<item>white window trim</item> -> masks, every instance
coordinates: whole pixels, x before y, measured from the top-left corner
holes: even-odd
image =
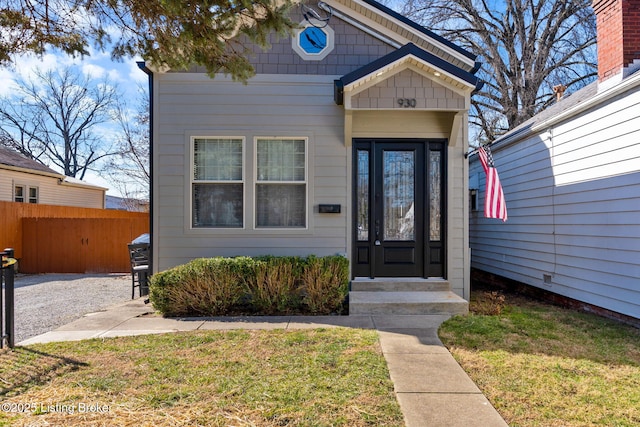
[[[22,184],[14,184],[13,189],[13,196],[12,200],[17,203],[23,203],[25,202],[27,186]],[[16,195],[18,187],[22,189],[22,199],[24,199],[20,201],[16,200],[17,196],[18,195]]]
[[[28,188],[27,201],[28,203],[33,204],[38,204],[39,202],[39,188],[36,186],[29,186]],[[36,193],[35,200],[35,202],[30,201],[32,200],[32,199],[30,194],[32,189],[35,189]]]
[[[253,195],[253,200],[252,219],[253,229],[260,232],[276,232],[283,231],[290,232],[310,230],[310,219],[309,186],[309,137],[305,136],[254,136],[253,165],[253,183],[252,187]],[[256,188],[259,183],[266,184],[305,184],[305,227],[258,227],[257,222],[257,193]],[[304,140],[305,148],[305,160],[304,164],[305,170],[304,177],[304,181],[262,181],[258,180],[257,161],[257,151],[258,140]]]
[[[317,53],[307,53],[302,47],[299,42],[299,36],[306,28],[315,27],[305,20],[299,23],[300,28],[295,30],[292,39],[292,48],[299,56],[305,60],[316,61],[323,60],[330,53],[334,50],[335,40],[335,34],[333,30],[330,26],[316,27],[320,29],[327,35],[327,46],[321,51]]]
[[[189,200],[186,219],[190,230],[197,232],[205,232],[213,230],[217,232],[223,231],[228,233],[238,232],[246,229],[247,196],[246,175],[246,139],[244,136],[214,135],[190,135],[189,155],[188,159],[189,163],[188,195]],[[195,227],[193,223],[193,205],[194,201],[193,192],[193,187],[195,183],[223,183],[227,184],[234,183],[243,185],[242,200],[243,205],[242,210],[242,227]],[[240,181],[236,180],[218,181],[220,180],[195,180],[195,163],[194,159],[195,151],[195,139],[222,139],[241,140],[242,148],[242,178]]]
[[[39,187],[36,185],[30,185],[23,183],[14,183],[13,188],[13,194],[12,201],[18,203],[39,204]],[[22,188],[22,196],[23,200],[19,202],[16,199],[16,188]],[[32,189],[36,189],[36,196],[35,203],[31,202],[30,192]]]

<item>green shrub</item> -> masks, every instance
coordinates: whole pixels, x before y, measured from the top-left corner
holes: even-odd
[[[300,304],[300,294],[297,283],[297,276],[296,272],[299,259],[294,257],[263,257],[256,260],[254,274],[248,279],[250,298],[251,304],[257,312],[267,315],[277,313],[283,314],[297,310]]]
[[[246,272],[252,270],[254,262],[251,258],[242,257],[231,260],[227,258],[206,258],[196,259],[188,263],[160,273],[153,275],[150,284],[150,300],[156,309],[168,316],[184,316],[188,315],[209,316],[224,315],[239,304],[245,293],[245,282]]]
[[[339,256],[335,256],[320,258],[309,256],[301,276],[305,293],[303,301],[311,313],[318,314],[326,314],[340,312],[348,291],[349,276],[348,275],[348,261],[345,257]]]
[[[301,313],[324,314],[341,312],[348,290],[348,260],[340,256],[320,257],[280,257],[268,256],[253,258],[246,257],[226,258],[201,258],[153,275],[150,282],[150,299],[156,309],[167,316],[215,316],[250,312],[254,314],[282,314]]]

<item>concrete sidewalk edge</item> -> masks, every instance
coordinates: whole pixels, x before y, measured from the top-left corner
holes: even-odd
[[[484,427],[503,427],[508,425],[438,339],[437,329],[449,316],[437,315],[405,315],[389,316],[367,315],[343,316],[274,316],[195,318],[165,318],[156,314],[152,306],[144,303],[142,298],[113,306],[105,310],[88,314],[77,320],[54,330],[20,342],[18,347],[39,343],[165,333],[200,330],[261,329],[305,329],[325,327],[349,327],[378,330],[382,350],[407,427],[421,427],[428,425],[443,427],[466,427],[472,425],[480,425]]]

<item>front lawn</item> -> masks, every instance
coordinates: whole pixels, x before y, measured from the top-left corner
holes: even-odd
[[[396,401],[386,364],[381,352],[376,331],[341,328],[307,331],[206,331],[34,345],[0,353],[0,394],[3,404],[0,414],[0,425],[115,426],[403,426],[403,416]]]
[[[640,426],[640,330],[598,316],[561,308],[512,295],[493,294],[480,291],[473,294],[470,308],[473,314],[465,317],[455,317],[444,323],[439,332],[442,340],[457,360],[510,426]],[[502,314],[478,314],[478,312],[498,312],[503,305]]]

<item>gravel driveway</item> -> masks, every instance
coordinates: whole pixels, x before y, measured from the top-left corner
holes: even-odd
[[[99,311],[113,305],[131,300],[131,276],[127,274],[44,274],[42,275],[18,275],[15,279],[15,344],[24,340],[55,329],[79,318],[88,313]]]

